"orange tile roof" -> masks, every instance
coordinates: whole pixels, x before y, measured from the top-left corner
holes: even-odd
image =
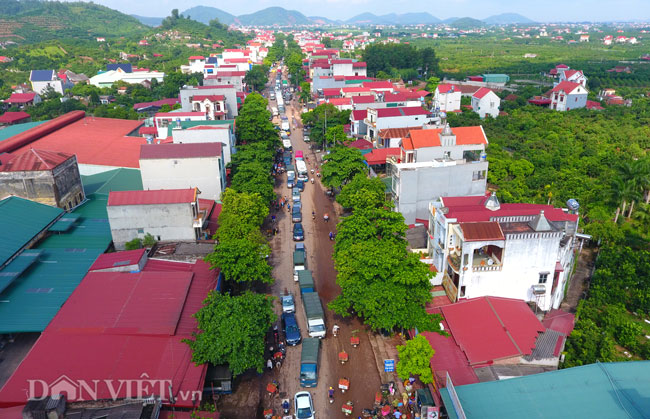
[[[410,150],[427,147],[436,147],[441,145],[439,135],[442,131],[442,127],[437,129],[432,129],[410,130],[407,137],[402,140],[402,145],[404,149]],[[472,126],[468,127],[460,127],[452,128],[452,132],[456,135],[456,145],[488,144],[488,142],[484,132],[481,126]]]

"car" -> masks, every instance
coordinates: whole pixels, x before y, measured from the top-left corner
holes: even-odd
[[[304,250],[302,251],[306,250],[305,248],[305,244],[303,243],[295,243],[295,250]]]
[[[292,202],[301,201],[300,189],[299,188],[294,186],[292,189]]]
[[[305,142],[310,142],[310,137],[307,135],[305,135],[303,139]]]
[[[294,206],[292,209],[292,222],[294,223],[298,223],[302,221],[301,209],[298,207]]]
[[[304,191],[305,182],[302,180],[298,180],[295,187],[298,188],[301,192]]]
[[[297,345],[301,343],[301,333],[298,325],[296,320],[295,313],[283,313],[281,317],[282,319],[283,328],[287,345],[292,346]]]
[[[304,239],[304,231],[303,227],[301,223],[295,223],[293,226],[293,240],[296,241],[303,241]]]
[[[306,391],[295,393],[294,400],[294,404],[295,414],[297,419],[315,419],[315,411],[314,413],[312,398],[310,393]]]
[[[292,294],[287,294],[281,296],[282,307],[283,313],[294,313],[295,311],[295,305],[294,298]]]
[[[302,209],[302,205],[300,201],[294,203],[293,208],[297,208],[301,210]]]

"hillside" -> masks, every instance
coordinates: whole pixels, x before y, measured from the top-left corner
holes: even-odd
[[[299,12],[294,10],[289,10],[279,7],[270,7],[251,14],[241,15],[236,18],[235,23],[246,26],[269,26],[278,25],[282,26],[301,25],[310,25],[312,23],[306,16]]]
[[[498,25],[517,24],[531,24],[536,22],[522,15],[515,13],[504,13],[502,14],[494,15],[487,18],[483,19],[483,22],[490,24]]]
[[[339,25],[341,22],[324,17],[320,16],[309,16],[308,19],[311,20],[314,24],[325,25]]]
[[[197,21],[202,23],[207,24],[212,20],[216,18],[219,22],[223,24],[228,25],[232,24],[236,20],[236,16],[217,8],[208,6],[196,6],[182,12],[182,16],[189,16],[193,19]]]
[[[138,35],[144,33],[147,28],[135,18],[112,9],[94,3],[78,2],[64,2],[29,0],[0,0],[0,38],[13,41],[29,43],[52,39],[59,39],[63,37],[74,37],[80,39],[91,39],[98,36],[110,37]]]
[[[129,16],[132,16],[143,24],[148,26],[155,27],[160,26],[164,18],[160,17],[151,17],[141,16],[132,14]]]
[[[393,13],[379,16],[372,13],[367,12],[355,16],[347,20],[346,23],[358,25],[373,25],[392,24],[401,25],[424,24],[432,24],[439,23],[441,20],[426,12],[418,13],[409,13],[399,14]]]
[[[463,17],[452,22],[451,25],[454,27],[461,29],[471,29],[486,26],[486,24],[482,21],[468,17]]]

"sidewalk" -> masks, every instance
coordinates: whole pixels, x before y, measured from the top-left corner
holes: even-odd
[[[398,377],[397,372],[384,372],[384,360],[394,359],[396,366],[398,359],[398,354],[396,346],[405,344],[401,336],[397,334],[392,337],[384,337],[383,335],[370,332],[368,332],[368,337],[371,344],[382,383],[387,383],[391,381],[394,381],[396,385],[396,394],[401,394],[405,392],[405,389],[402,380]]]

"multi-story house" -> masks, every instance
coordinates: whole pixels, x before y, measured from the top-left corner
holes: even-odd
[[[479,196],[441,197],[429,204],[428,251],[438,274],[434,279],[435,284],[442,284],[449,298],[454,302],[459,300],[485,296],[514,298],[534,303],[544,311],[559,307],[574,261],[574,248],[579,216],[567,210],[546,205],[516,203],[512,204],[501,204],[495,194]]]
[[[392,107],[390,108],[380,108],[378,109],[368,108],[366,117],[364,122],[367,127],[368,131],[366,136],[368,140],[373,142],[378,136],[380,130],[390,128],[399,128],[424,125],[439,121],[430,112],[420,107]]]
[[[584,108],[587,103],[588,90],[579,83],[564,81],[555,86],[550,93],[550,97],[551,101],[550,108],[559,111],[567,111],[573,109]]]
[[[574,70],[566,69],[566,70],[559,72],[559,83],[566,81],[580,84],[581,86],[586,88],[587,84],[587,78],[581,70]]]
[[[496,118],[499,114],[500,98],[490,89],[482,87],[473,94],[471,98],[471,105],[474,112],[478,113],[481,118],[485,118],[486,115]]]
[[[439,111],[448,112],[455,112],[460,110],[461,106],[461,91],[456,89],[454,85],[450,84],[441,84],[436,87],[434,94],[434,100],[433,107]]]
[[[193,112],[204,112],[206,115],[208,120],[222,120],[226,119],[227,111],[225,103],[225,95],[196,95],[191,97],[192,109]]]
[[[42,95],[50,89],[55,92],[63,95],[66,89],[73,87],[73,84],[60,79],[55,70],[32,70],[30,73],[30,79],[32,90],[40,95]]]
[[[173,124],[179,125],[181,121],[203,121],[207,120],[206,112],[169,112],[167,113],[156,113],[154,117],[154,124],[157,131],[156,139],[165,139],[168,135],[168,127]]]
[[[481,196],[485,193],[488,164],[485,153],[488,141],[481,126],[451,128],[447,125],[443,128],[428,128],[412,130],[402,139],[400,156],[388,158],[387,172],[391,177],[391,192],[395,205],[395,210],[402,213],[407,224],[415,223],[415,219],[427,219],[429,203],[439,197],[459,194]]]

